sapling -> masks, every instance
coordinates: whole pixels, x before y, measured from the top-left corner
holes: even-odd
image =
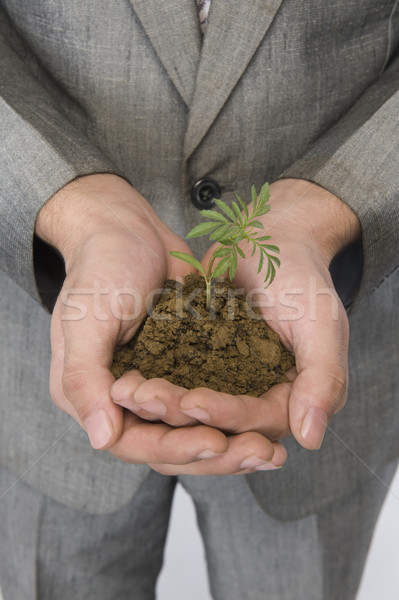
[[[280,267],[280,259],[274,255],[279,253],[278,246],[266,243],[271,239],[271,235],[259,235],[259,230],[265,229],[259,218],[270,211],[269,200],[270,196],[269,187],[266,182],[262,187],[258,196],[255,186],[251,186],[252,205],[250,211],[240,196],[235,194],[237,202],[232,201],[232,208],[220,199],[215,198],[214,202],[221,212],[214,210],[201,210],[200,214],[210,220],[194,227],[185,238],[189,239],[209,235],[209,240],[219,243],[209,260],[206,270],[199,261],[187,253],[176,251],[170,251],[171,255],[193,266],[203,275],[206,286],[206,304],[208,311],[210,306],[212,280],[227,274],[231,282],[236,274],[238,256],[244,259],[245,254],[239,243],[245,241],[252,246],[252,257],[257,250],[259,254],[258,273],[262,270],[265,259],[267,260],[267,270],[264,278],[265,288],[271,284],[276,274],[276,267]],[[215,259],[220,260],[214,268]]]

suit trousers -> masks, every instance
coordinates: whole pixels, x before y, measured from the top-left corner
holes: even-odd
[[[70,508],[38,493],[4,469],[0,469],[0,582],[5,600],[149,600],[154,598],[156,579],[161,567],[170,511],[175,486],[178,479],[194,500],[198,522],[205,544],[211,592],[215,600],[352,600],[356,594],[375,523],[396,467],[395,460],[373,475],[356,491],[340,498],[321,512],[297,521],[277,521],[266,514],[257,503],[242,476],[211,477],[167,477],[151,472],[134,499],[119,511],[101,516]]]

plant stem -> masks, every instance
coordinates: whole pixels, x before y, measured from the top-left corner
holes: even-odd
[[[215,256],[212,256],[208,263],[207,274],[205,278],[206,286],[206,307],[209,312],[210,306],[211,294],[212,272],[212,267],[215,260]]]
[[[211,259],[209,261],[207,271],[207,275],[206,279],[210,284],[212,277],[212,270],[213,264],[215,260],[215,257],[212,255]]]
[[[206,284],[206,307],[209,312],[210,305],[211,293],[211,283],[212,283],[210,279],[207,279],[205,280]]]

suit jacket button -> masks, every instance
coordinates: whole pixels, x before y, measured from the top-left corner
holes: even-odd
[[[193,186],[191,190],[191,200],[194,206],[199,210],[204,209],[208,209],[212,208],[214,204],[213,199],[221,197],[221,188],[218,182],[213,179],[209,177],[205,177],[198,180]]]

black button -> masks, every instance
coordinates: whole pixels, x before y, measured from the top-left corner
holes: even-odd
[[[214,204],[213,199],[221,197],[221,188],[218,182],[213,179],[209,177],[205,177],[198,180],[193,186],[191,190],[191,200],[195,207],[199,209],[208,209],[212,208]]]

